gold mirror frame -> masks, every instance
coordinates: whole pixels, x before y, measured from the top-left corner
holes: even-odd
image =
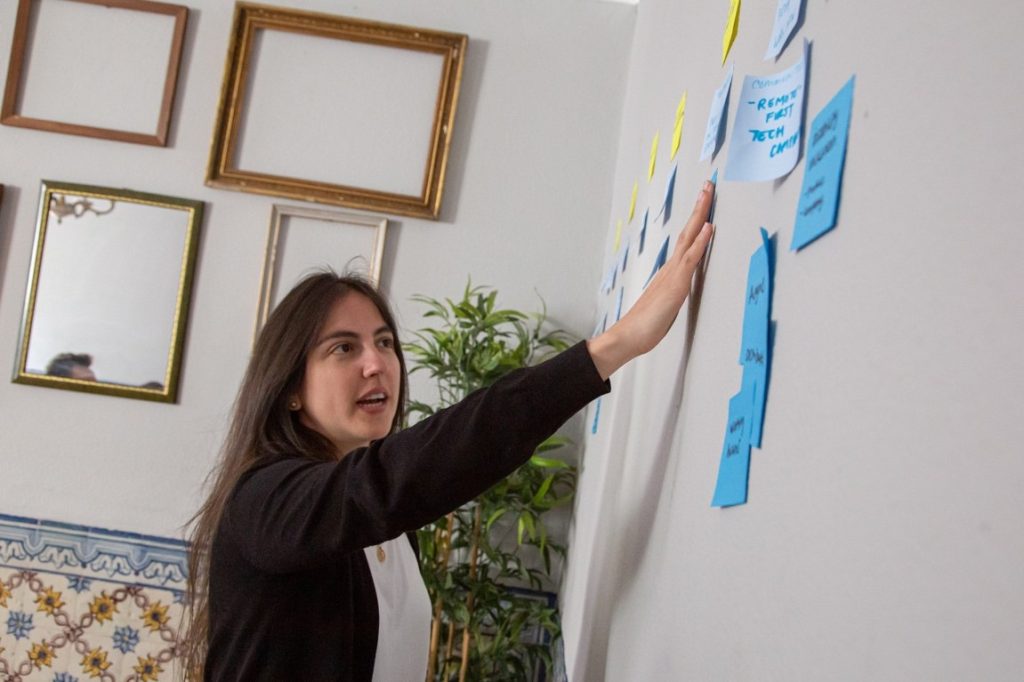
[[[323,14],[237,2],[206,180],[209,186],[409,216],[436,219],[439,215],[452,131],[468,37],[464,35]],[[414,195],[355,184],[340,184],[239,168],[240,137],[247,122],[246,104],[253,79],[257,30],[284,32],[313,39],[324,38],[351,43],[352,48],[369,46],[431,54],[443,59],[420,194]],[[301,129],[323,127],[335,112],[311,110]],[[366,102],[360,112],[362,127],[369,129],[380,116],[379,109],[373,102]],[[351,69],[374,70],[375,63],[351,64]],[[345,133],[359,139],[364,130],[349,130]],[[351,99],[364,98],[366,93],[352,92]],[[387,102],[384,106],[401,106],[402,102]]]
[[[36,232],[23,313],[18,356],[12,381],[16,383],[162,402],[176,402],[182,357],[204,205],[200,201],[126,190],[45,180],[42,183]],[[145,207],[184,212],[184,231],[176,283],[169,283],[175,287],[174,301],[166,361],[162,377],[152,377],[154,386],[118,383],[101,379],[91,380],[51,375],[28,367],[34,322],[39,312],[37,306],[48,233],[62,221],[73,222],[84,214],[106,215],[122,204],[133,204]],[[57,285],[59,289],[86,286],[81,281]],[[137,258],[139,253],[117,253],[116,258],[126,259]],[[87,349],[67,348],[68,353],[91,352]],[[68,202],[67,197],[81,197],[84,201]],[[117,286],[131,287],[138,283],[125,282]]]

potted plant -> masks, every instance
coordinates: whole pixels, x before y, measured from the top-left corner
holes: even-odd
[[[557,435],[543,442],[527,463],[472,502],[418,531],[421,568],[434,608],[427,681],[474,680],[530,680],[539,668],[550,676],[552,661],[549,647],[561,635],[555,605],[536,596],[551,588],[552,556],[565,558],[565,545],[550,537],[545,514],[572,501],[576,482],[576,468],[549,455],[567,442]],[[410,359],[411,373],[427,372],[437,388],[437,403],[410,400],[410,415],[423,418],[435,413],[520,367],[531,365],[568,347],[570,338],[563,330],[547,330],[546,310],[534,315],[496,307],[497,291],[468,283],[460,300],[439,300],[419,295],[412,299],[429,307],[424,315],[437,325],[420,330],[404,348]]]

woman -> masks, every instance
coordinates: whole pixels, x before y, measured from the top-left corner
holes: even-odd
[[[399,432],[406,395],[406,370],[392,315],[381,296],[362,280],[323,274],[304,279],[274,310],[258,339],[235,405],[232,421],[208,499],[193,520],[190,584],[193,598],[186,669],[195,680],[341,680],[385,682],[420,681],[425,677],[431,607],[417,569],[411,532],[477,496],[526,461],[537,445],[591,400],[609,390],[608,377],[629,360],[652,349],[667,332],[689,292],[692,276],[709,242],[713,229],[707,221],[714,186],[705,183],[673,254],[626,316],[609,330],[537,366],[514,372],[449,409]]]

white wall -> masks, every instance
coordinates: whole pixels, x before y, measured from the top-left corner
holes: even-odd
[[[804,162],[782,183],[720,183],[716,220],[718,229],[688,363],[684,317],[657,351],[613,378],[613,394],[603,402],[598,435],[587,442],[562,606],[571,680],[1019,680],[1024,670],[1024,494],[1020,445],[1024,440],[1021,280],[1021,109],[1019,34],[1024,12],[1018,3],[835,2],[807,0],[806,24],[776,66],[762,61],[775,2],[743,2],[735,47],[736,74],[728,125],[744,74],[769,74],[793,64],[801,37],[813,39],[807,109],[808,122],[853,73],[857,79],[838,228],[798,254],[788,250]],[[668,171],[667,142],[680,93],[689,91],[673,220],[655,234],[676,233],[711,165],[697,161],[712,92],[722,80],[721,40],[729,2],[646,0],[639,4],[609,223],[626,215],[632,182],[645,176],[652,135],[662,131],[658,171],[650,186],[641,178],[640,208],[659,205]],[[724,510],[710,508],[730,396],[739,389],[738,351],[747,265],[762,225],[780,236],[772,317],[778,323],[762,448],[753,450],[748,504]],[[648,268],[653,254],[632,252],[629,268]]]
[[[0,355],[14,364],[37,208],[39,182],[42,178],[136,190],[202,200],[206,205],[178,405],[167,405],[0,382],[0,512],[168,536],[180,536],[179,528],[199,505],[201,481],[213,463],[250,347],[271,204],[288,200],[207,188],[203,184],[233,8],[222,0],[195,0],[192,8],[169,147],[158,148],[0,126],[0,183],[7,185],[0,219]],[[557,323],[581,336],[589,330],[593,313],[590,291],[599,271],[599,247],[605,231],[634,8],[609,3],[452,0],[425,3],[414,0],[383,0],[367,3],[308,0],[277,5],[466,33],[470,37],[441,218],[438,222],[395,217],[389,225],[382,278],[406,330],[421,326],[420,309],[408,300],[417,292],[437,297],[459,295],[467,279],[497,287],[508,306],[537,310],[539,292]],[[17,2],[0,4],[0,67],[6,72]],[[373,106],[399,106],[401,102],[376,102]]]

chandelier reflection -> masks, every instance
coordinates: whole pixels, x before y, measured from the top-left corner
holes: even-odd
[[[49,210],[57,219],[59,225],[65,217],[71,216],[77,219],[87,213],[92,213],[98,216],[110,213],[114,209],[116,201],[110,199],[109,206],[100,210],[89,198],[83,197],[79,198],[75,201],[69,201],[67,195],[53,193],[50,199]]]

